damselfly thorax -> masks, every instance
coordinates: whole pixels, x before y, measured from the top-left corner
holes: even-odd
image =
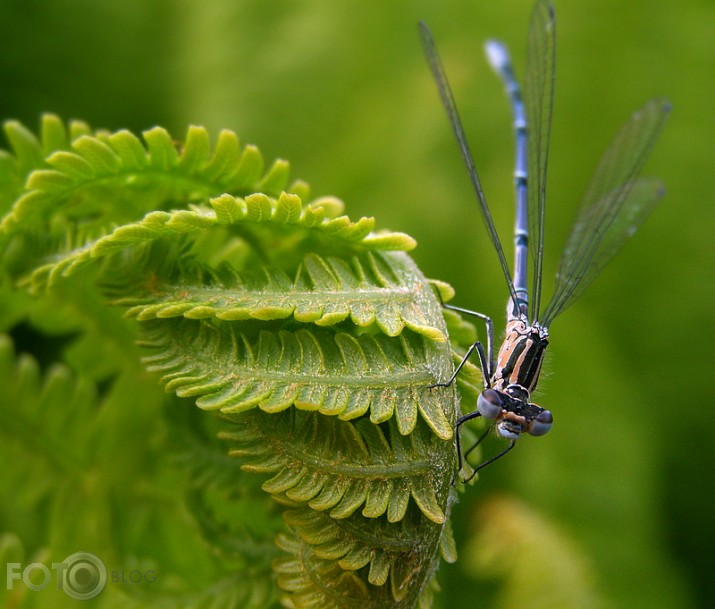
[[[545,350],[548,345],[548,330],[537,323],[529,324],[526,318],[509,319],[506,326],[506,334],[497,357],[495,370],[491,380],[491,388],[503,391],[513,385],[521,387],[525,393],[525,399],[529,399],[529,395],[536,387],[544,358]]]

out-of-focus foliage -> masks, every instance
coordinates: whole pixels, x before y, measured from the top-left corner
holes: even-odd
[[[515,493],[568,540],[568,550],[585,554],[595,589],[616,607],[710,607],[715,599],[711,545],[715,540],[711,470],[715,428],[708,396],[714,334],[708,319],[715,306],[712,186],[713,97],[715,4],[701,0],[620,2],[591,0],[577,4],[558,1],[557,77],[549,195],[546,268],[554,268],[569,221],[599,153],[631,111],[649,97],[665,95],[674,103],[671,119],[645,173],[663,178],[669,193],[651,220],[577,305],[554,324],[547,370],[536,399],[555,413],[556,426],[547,438],[523,442],[509,459],[489,468],[453,511],[457,549],[465,548],[481,526],[504,526],[503,521],[471,517],[492,491]],[[508,42],[520,68],[531,0],[429,2],[424,0],[322,2],[317,0],[209,0],[202,2],[151,0],[139,3],[47,0],[35,2],[4,2],[0,7],[0,115],[34,125],[40,112],[52,111],[112,129],[127,127],[136,131],[160,124],[180,133],[188,122],[235,130],[268,154],[291,159],[298,174],[307,176],[317,193],[332,193],[347,200],[351,216],[376,215],[382,224],[417,237],[420,246],[412,253],[426,275],[447,280],[458,290],[454,303],[499,316],[507,296],[418,43],[416,21],[423,18],[432,28],[458,100],[487,195],[503,236],[509,233],[512,214],[512,144],[509,112],[499,84],[482,60],[481,41],[494,35]],[[492,580],[483,580],[463,554],[461,562],[439,571],[443,607],[501,606]],[[46,306],[53,313],[52,336],[43,355],[50,362],[63,337],[78,330],[66,323],[60,300]],[[126,458],[122,437],[141,443],[153,421],[148,412],[142,421],[125,421],[112,449]],[[94,362],[96,379],[105,377],[118,350],[98,357],[83,343],[69,354],[77,361]],[[3,324],[21,318],[24,304],[0,302]],[[106,315],[120,346],[132,340],[118,316]],[[177,562],[191,563],[192,549],[173,536]],[[131,524],[139,541],[150,520]],[[166,480],[166,503],[172,507],[172,480]],[[24,333],[28,345],[37,335]]]

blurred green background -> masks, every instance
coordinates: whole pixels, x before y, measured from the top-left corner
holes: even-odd
[[[715,421],[712,394],[712,312],[715,308],[713,174],[715,147],[715,1],[584,0],[578,3],[556,2],[558,21],[556,99],[550,169],[546,269],[554,269],[576,206],[599,156],[618,127],[647,98],[662,94],[673,101],[673,113],[645,171],[664,179],[669,193],[652,218],[578,304],[553,325],[550,353],[537,400],[554,412],[556,424],[548,438],[524,441],[510,457],[488,469],[456,508],[455,528],[462,561],[440,571],[443,607],[493,607],[506,602],[470,561],[475,530],[505,525],[477,512],[495,496],[516,496],[570,540],[594,576],[594,585],[608,607],[713,607],[715,602],[713,488]],[[380,226],[408,232],[420,242],[413,256],[428,276],[448,281],[458,290],[454,303],[502,318],[507,293],[476,208],[470,186],[420,48],[416,25],[419,18],[430,24],[450,76],[486,192],[505,242],[512,222],[512,142],[510,112],[499,83],[483,60],[482,42],[490,36],[508,41],[518,68],[522,68],[531,0],[342,0],[204,0],[200,2],[160,0],[3,0],[0,4],[0,117],[19,119],[35,129],[41,111],[87,120],[93,127],[144,129],[160,123],[180,139],[189,123],[236,130],[244,142],[256,143],[267,156],[286,158],[317,195],[332,194],[345,199],[350,216],[375,215]]]

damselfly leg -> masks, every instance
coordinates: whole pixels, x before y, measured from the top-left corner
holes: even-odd
[[[481,341],[476,341],[470,346],[448,381],[431,385],[430,387],[449,387],[454,381],[463,367],[475,351],[478,354],[480,365],[484,379],[485,387],[488,387],[492,372],[495,363],[493,357],[494,331],[492,319],[487,315],[451,305],[442,302],[442,307],[459,313],[479,318],[485,323],[487,334],[487,347],[486,352]]]

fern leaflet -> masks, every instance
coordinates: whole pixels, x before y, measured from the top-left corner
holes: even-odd
[[[237,334],[233,324],[216,325],[181,319],[147,323],[145,344],[158,352],[145,360],[150,370],[160,372],[167,389],[183,397],[195,397],[200,408],[228,413],[243,411],[257,407],[266,412],[279,412],[293,406],[346,420],[357,419],[369,411],[371,421],[376,424],[396,417],[400,434],[410,434],[414,430],[419,413],[438,437],[446,440],[452,437],[454,413],[444,399],[444,392],[428,388],[436,378],[442,378],[447,372],[435,370],[433,362],[440,345],[405,331],[396,338],[367,334],[356,336],[321,329],[271,332],[262,329],[255,340],[244,334]]]

